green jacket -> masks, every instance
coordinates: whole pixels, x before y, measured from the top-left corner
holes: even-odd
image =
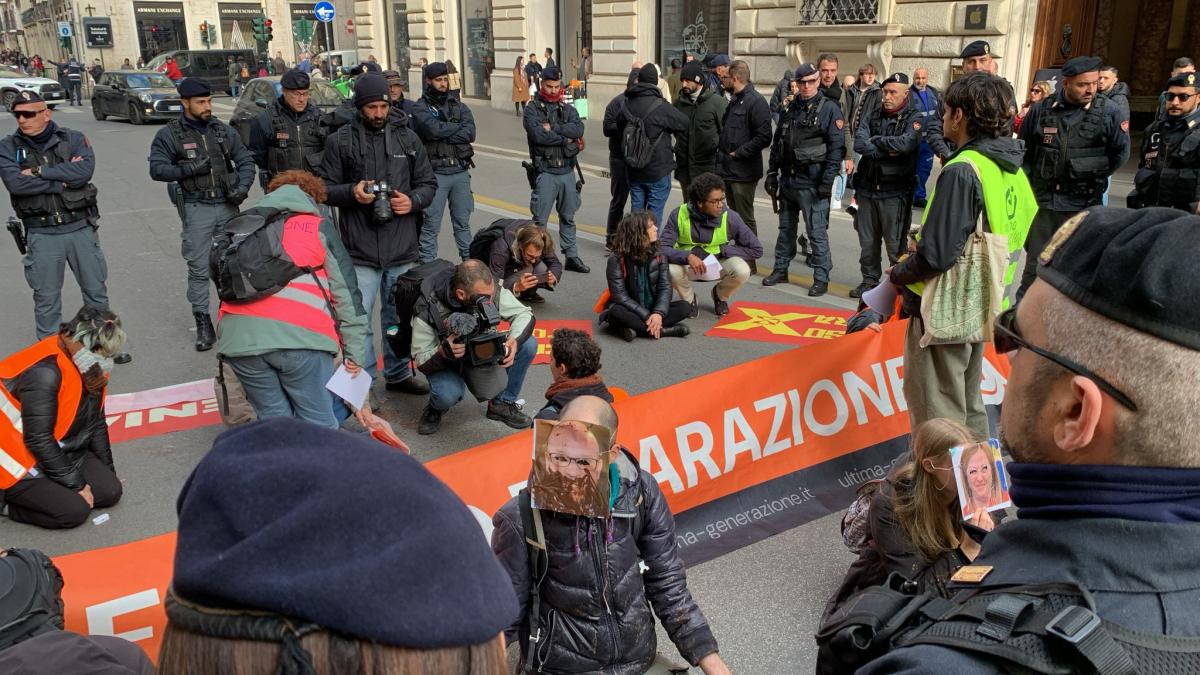
[[[674,98],[673,105],[688,117],[689,124],[686,130],[676,134],[675,152],[676,164],[675,177],[689,181],[703,172],[716,172],[716,156],[727,100],[712,88],[704,87],[695,101],[681,94]]]
[[[365,367],[368,318],[364,310],[352,263],[335,225],[327,218],[322,218],[319,233],[326,252],[326,266],[336,325],[345,345],[345,357]],[[221,314],[217,327],[218,353],[227,357],[252,356],[285,349],[308,349],[338,354],[339,346],[328,338],[297,326],[265,318],[233,314]],[[285,185],[260,199],[254,206],[289,210],[293,212],[321,215],[319,207],[296,185]]]

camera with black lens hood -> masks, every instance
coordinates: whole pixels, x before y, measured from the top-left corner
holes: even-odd
[[[394,216],[390,203],[391,194],[392,190],[386,181],[377,181],[367,186],[367,193],[374,195],[374,199],[371,204],[373,220],[378,224],[383,224],[391,221]]]
[[[454,312],[447,317],[445,324],[447,333],[457,336],[466,349],[464,358],[471,367],[489,366],[501,362],[506,356],[507,334],[498,330],[501,317],[492,297],[482,294],[473,296],[470,302],[471,312]]]

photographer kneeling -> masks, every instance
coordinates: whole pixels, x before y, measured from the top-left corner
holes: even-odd
[[[431,389],[430,400],[419,420],[418,433],[424,435],[434,434],[439,427],[443,413],[462,399],[465,389],[469,389],[478,401],[488,401],[487,417],[517,429],[528,428],[532,422],[515,403],[537,349],[536,340],[530,338],[535,321],[531,311],[506,288],[498,288],[486,264],[476,260],[468,260],[432,279],[433,301],[423,296],[414,306],[412,324],[412,359],[429,380]],[[495,329],[501,319],[509,322],[511,327],[507,336]]]

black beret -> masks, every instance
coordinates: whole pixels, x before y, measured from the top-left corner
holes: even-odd
[[[1196,73],[1188,72],[1181,73],[1170,78],[1167,84],[1168,87],[1173,86],[1190,87],[1194,88],[1198,87],[1198,78]]]
[[[45,102],[38,92],[29,90],[23,90],[17,93],[16,98],[13,102],[13,106],[25,103],[30,103]]]
[[[702,63],[698,61],[690,61],[684,65],[681,71],[681,81],[688,81],[703,84],[705,80],[704,71],[704,67]]]
[[[210,96],[212,93],[210,85],[203,79],[195,77],[186,77],[177,84],[177,90],[181,98],[186,98]]]
[[[728,55],[721,53],[713,56],[710,62],[710,66],[714,68],[722,66],[727,66],[731,65],[732,61]]]
[[[552,66],[542,70],[540,77],[542,81],[557,81],[561,80],[562,76],[560,69],[556,66]]]
[[[1134,329],[1194,350],[1200,350],[1200,305],[1195,301],[1200,292],[1200,279],[1194,270],[1200,257],[1200,217],[1174,209],[1157,207],[1142,209],[1096,208],[1077,215],[1062,225],[1039,256],[1038,277],[1078,304],[1101,315]]]
[[[1099,71],[1103,61],[1100,58],[1091,56],[1078,56],[1067,61],[1062,68],[1061,73],[1064,77],[1073,77],[1088,72]]]
[[[657,68],[652,64],[644,64],[639,71],[637,81],[640,83],[657,84],[659,75]]]
[[[892,83],[897,83],[907,85],[910,83],[907,74],[900,72],[892,74],[881,83],[881,86]]]
[[[354,92],[353,103],[356,108],[361,108],[365,105],[372,102],[389,100],[389,85],[387,81],[381,74],[366,72],[359,76],[354,83]]]
[[[430,62],[424,69],[424,76],[428,79],[432,79],[449,74],[448,73],[448,66],[443,62]]]
[[[305,90],[310,88],[310,78],[308,74],[296,68],[292,68],[284,73],[281,79],[281,85],[284,89],[299,90]]]
[[[992,53],[990,45],[987,41],[977,40],[966,45],[960,54],[960,58],[964,59],[974,57],[986,55],[991,55],[998,58],[998,56]]]
[[[816,74],[819,72],[815,64],[809,63],[803,63],[793,72],[793,79],[798,81]]]
[[[206,606],[260,610],[311,623],[361,640],[416,649],[478,644],[490,640],[514,622],[519,611],[511,580],[493,553],[476,517],[446,485],[412,458],[363,435],[322,428],[290,418],[273,418],[223,432],[186,481],[177,502],[178,532],[172,587],[179,598]]]

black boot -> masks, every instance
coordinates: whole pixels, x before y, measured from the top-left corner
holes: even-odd
[[[419,420],[417,430],[419,435],[430,435],[436,432],[440,427],[443,411],[438,410],[427,404]]]
[[[590,268],[577,256],[567,257],[564,266],[565,270],[580,273],[590,273]]]
[[[215,331],[208,312],[195,312],[194,317],[196,324],[196,333],[195,347],[196,351],[206,351],[212,348],[216,339]]]
[[[507,402],[499,399],[494,399],[488,402],[486,417],[493,420],[500,421],[515,429],[524,429],[532,426],[532,420],[524,414],[516,403]]]
[[[828,290],[828,286],[827,282],[819,281],[814,281],[808,292],[808,296],[813,297],[818,297],[824,295]]]
[[[773,286],[777,284],[783,283],[788,280],[788,274],[787,270],[782,270],[776,269],[769,275],[763,278],[762,283],[763,286]]]
[[[679,323],[672,326],[662,328],[660,333],[661,337],[677,337],[682,338],[687,336],[690,334],[690,330],[686,324]]]

